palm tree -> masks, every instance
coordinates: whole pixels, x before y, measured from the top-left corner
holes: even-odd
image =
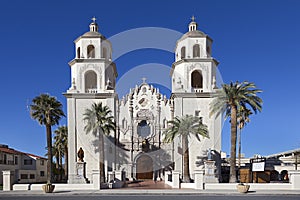
[[[236,153],[237,131],[237,116],[238,108],[242,107],[247,110],[247,104],[255,113],[262,110],[262,99],[256,95],[263,91],[256,88],[255,84],[245,81],[240,83],[238,82],[227,84],[223,84],[221,89],[216,91],[215,98],[210,105],[210,116],[216,113],[219,114],[225,111],[227,116],[230,116],[231,130],[231,135],[230,170],[230,182],[232,183],[237,181],[235,168],[236,166]]]
[[[65,176],[67,179],[68,169],[68,131],[67,126],[59,126],[55,131],[56,136],[55,134],[54,138],[55,142],[54,145],[58,150],[59,148],[60,156],[60,164],[62,167],[62,157],[64,157],[65,161],[65,166],[64,173],[65,171]]]
[[[240,169],[241,161],[241,131],[245,126],[246,124],[250,122],[250,120],[249,116],[252,114],[253,114],[251,110],[240,106],[241,107],[238,107],[237,119],[239,132],[238,137],[238,169]]]
[[[202,120],[198,117],[192,116],[190,115],[186,115],[181,118],[177,117],[176,116],[174,120],[168,121],[169,126],[164,132],[164,142],[173,142],[176,137],[181,137],[182,142],[183,158],[183,182],[189,182],[191,181],[189,169],[189,147],[188,142],[190,135],[194,135],[200,142],[200,136],[207,137],[208,137],[208,131],[207,126],[202,123]]]
[[[45,125],[46,129],[47,139],[47,152],[48,156],[47,169],[47,184],[51,184],[52,182],[52,173],[53,175],[51,164],[52,166],[52,134],[51,127],[58,124],[61,117],[65,116],[63,111],[62,110],[62,105],[56,98],[51,96],[48,94],[40,94],[42,95],[36,97],[32,100],[32,104],[30,106],[30,114],[32,118],[38,121],[40,125]]]
[[[54,138],[55,142],[54,141],[54,146],[57,150],[58,151],[59,163],[59,172],[62,173],[62,159],[64,156],[65,160],[65,177],[67,177],[67,173],[68,151],[68,139],[67,141],[68,135],[68,131],[66,126],[59,126],[55,131],[56,136],[55,134]],[[60,174],[60,179],[62,178],[62,174]]]
[[[62,153],[61,151],[60,153],[60,149],[59,149],[55,146],[55,142],[53,145],[52,143],[52,155],[55,159],[55,166],[53,162],[52,163],[53,177],[52,181],[54,181],[54,182],[58,180],[60,180],[60,162],[61,164],[60,159],[61,161],[60,157]],[[59,179],[57,179],[57,176],[59,176]],[[46,155],[47,157],[47,152]]]
[[[99,136],[100,144],[99,150],[100,156],[100,183],[103,183],[105,180],[104,158],[104,135],[109,135],[111,131],[115,131],[116,127],[115,125],[113,116],[111,116],[111,111],[108,106],[103,106],[101,101],[100,103],[93,103],[90,110],[88,107],[85,111],[83,120],[86,121],[86,125],[85,125],[84,129],[87,133],[91,132],[95,136]]]

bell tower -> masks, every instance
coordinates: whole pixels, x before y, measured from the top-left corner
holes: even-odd
[[[95,16],[89,26],[90,31],[86,33],[79,37],[74,41],[76,50],[75,57],[69,64],[71,68],[71,79],[72,85],[68,92],[69,93],[112,93],[115,89],[115,85],[117,74],[115,63],[111,62],[112,52],[112,46],[110,42],[103,35],[98,32],[99,27],[96,21]]]
[[[195,17],[192,17],[188,27],[188,32],[186,33],[177,41],[175,51],[175,61],[172,66],[171,74],[172,78],[172,92],[175,93],[179,92],[196,93],[211,93],[216,87],[216,69],[218,62],[212,56],[212,39],[207,35],[201,31],[197,30],[198,25],[195,21]]]
[[[190,146],[190,163],[196,163],[197,159],[196,155],[203,155],[210,149],[220,153],[221,147],[221,116],[210,116],[210,103],[213,99],[213,95],[217,87],[216,82],[216,74],[218,61],[212,57],[212,39],[206,34],[198,29],[198,25],[194,17],[192,17],[187,29],[188,31],[177,41],[175,49],[175,61],[172,65],[171,73],[170,73],[172,81],[172,93],[171,97],[174,101],[174,116],[179,116],[192,115],[201,118],[202,122],[208,126],[209,138],[202,138],[200,142],[195,138],[190,138],[193,145]],[[183,165],[179,161],[175,166],[176,170],[181,170]],[[191,165],[191,171],[196,170],[196,165]],[[175,153],[178,159],[182,159],[180,154]],[[180,145],[180,140],[176,142]]]
[[[83,120],[86,109],[91,109],[93,103],[102,103],[103,106],[108,106],[111,111],[111,116],[116,117],[116,109],[117,95],[115,91],[117,72],[115,63],[112,60],[112,45],[99,31],[99,27],[94,16],[89,26],[89,31],[80,36],[74,41],[75,45],[75,58],[68,63],[71,69],[71,86],[64,95],[67,98],[68,128],[69,165],[68,172],[69,183],[83,183],[86,181],[95,182],[99,181],[100,159],[99,150],[100,146],[99,139],[99,135],[95,135],[92,133],[87,133],[84,128],[87,123]],[[81,147],[84,152],[84,158],[86,174],[86,179],[79,179],[78,176],[78,163],[77,152]],[[106,174],[110,168],[111,170],[115,164],[114,156],[114,148],[112,151],[106,152],[105,157],[106,161],[105,170]]]

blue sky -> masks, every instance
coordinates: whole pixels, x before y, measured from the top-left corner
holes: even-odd
[[[198,28],[209,35],[214,40],[212,54],[220,62],[219,66],[224,82],[249,80],[256,83],[257,87],[264,91],[261,96],[264,101],[262,113],[252,116],[251,123],[247,125],[243,132],[243,152],[248,156],[255,154],[267,155],[300,147],[300,130],[299,126],[300,100],[299,88],[300,84],[300,36],[300,1],[294,0],[279,1],[275,0],[254,0],[250,1],[236,0],[220,0],[206,1],[198,0],[182,1],[160,0],[140,1],[100,1],[96,0],[48,1],[29,0],[25,1],[3,0],[0,4],[0,56],[1,60],[0,82],[1,88],[0,143],[7,144],[16,149],[44,156],[46,143],[45,128],[40,126],[30,118],[27,107],[35,96],[45,92],[57,97],[63,104],[66,113],[66,100],[62,94],[70,87],[70,69],[67,63],[74,58],[75,51],[73,41],[79,36],[88,30],[91,17],[96,16],[100,27],[100,32],[108,38],[129,29],[145,27],[162,27],[185,33],[191,16],[195,14]],[[170,67],[174,59],[174,54],[165,51],[152,49],[144,49],[131,52],[120,57],[116,61],[119,77],[134,67],[148,63],[159,63]],[[225,122],[222,140],[222,149],[229,154],[229,131],[228,122]],[[60,124],[66,124],[65,118]],[[139,76],[136,83],[140,82]]]

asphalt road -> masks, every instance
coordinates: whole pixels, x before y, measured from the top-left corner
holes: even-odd
[[[124,195],[120,196],[116,195],[69,195],[71,196],[65,195],[36,195],[32,196],[26,195],[22,196],[2,195],[0,192],[0,199],[15,200],[54,200],[52,199],[59,200],[116,200],[143,200],[147,199],[156,200],[283,200],[281,199],[288,200],[300,200],[300,195],[247,195],[249,194],[241,195],[216,195],[212,194],[208,195],[203,194],[199,195]]]

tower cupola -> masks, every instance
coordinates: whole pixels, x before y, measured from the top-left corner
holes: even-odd
[[[192,20],[189,25],[189,32],[192,31],[198,30],[197,29],[197,23],[195,22],[195,18],[193,15],[191,19]]]
[[[92,19],[93,23],[92,21],[90,25],[89,24],[90,30],[90,32],[98,32],[98,24],[96,23],[96,19],[94,16]]]

